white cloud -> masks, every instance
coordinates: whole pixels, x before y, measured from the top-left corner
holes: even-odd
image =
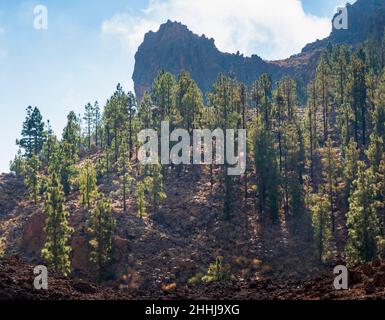
[[[246,55],[257,54],[264,58],[269,60],[286,58],[293,54],[297,53],[309,42],[326,37],[331,29],[330,18],[322,18],[309,15],[305,13],[300,0],[200,0],[151,0],[140,15],[135,15],[131,12],[118,14],[103,23],[102,28],[102,34],[106,37],[115,36],[127,50],[133,66],[134,62],[134,56],[138,47],[143,40],[144,34],[150,30],[157,31],[160,25],[168,20],[177,21],[187,25],[189,29],[198,34],[204,34],[215,39],[217,47],[222,51],[234,53],[238,50]]]

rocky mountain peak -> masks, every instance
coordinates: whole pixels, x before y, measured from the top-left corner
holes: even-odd
[[[135,85],[135,90],[138,97],[142,97],[145,92],[150,90],[152,82],[159,70],[165,70],[177,75],[180,71],[185,70],[189,72],[200,88],[204,93],[210,91],[212,85],[215,81],[219,73],[231,74],[235,75],[238,79],[248,83],[253,79],[263,72],[269,72],[275,75],[280,68],[275,65],[264,62],[261,58],[256,55],[246,58],[238,52],[237,54],[223,53],[216,48],[214,39],[210,39],[203,35],[198,35],[189,30],[188,27],[179,22],[173,22],[169,20],[166,23],[162,24],[157,32],[148,32],[145,36],[143,43],[139,47],[135,57],[136,61],[133,77]]]
[[[328,44],[346,44],[352,46],[362,45],[371,35],[378,39],[383,36],[385,24],[385,0],[358,0],[353,4],[347,4],[348,16],[348,30],[338,30],[332,27],[330,36],[322,40],[318,40],[305,46],[301,53],[285,60],[272,62],[264,61],[258,56],[245,57],[239,53],[235,54],[224,53],[218,50],[213,39],[209,39],[204,35],[198,35],[189,30],[187,26],[179,22],[169,20],[160,26],[159,31],[147,33],[143,42],[138,49],[133,77],[137,96],[141,98],[145,91],[151,90],[151,85],[159,70],[165,70],[177,75],[183,70],[188,71],[204,93],[208,92],[220,73],[231,74],[239,80],[249,85],[263,73],[267,72],[272,76],[273,80],[277,80],[283,76],[287,75],[300,77],[299,81],[306,83],[314,74],[314,69],[323,48],[326,48]]]
[[[379,39],[383,36],[385,24],[385,0],[358,0],[353,4],[347,3],[346,5],[348,16],[348,29],[336,29],[333,23],[334,19],[340,14],[338,13],[335,14],[332,20],[332,31],[329,37],[309,44],[304,48],[302,52],[306,52],[326,47],[328,43],[335,44],[345,44],[353,46],[359,45],[365,42],[369,36],[373,36],[378,39]]]

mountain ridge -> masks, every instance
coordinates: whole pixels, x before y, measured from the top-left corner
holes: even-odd
[[[146,35],[135,56],[135,65],[133,77],[136,95],[141,98],[146,91],[150,91],[152,82],[160,70],[165,70],[177,75],[183,70],[188,71],[196,82],[203,93],[210,91],[212,85],[215,81],[219,73],[235,76],[238,80],[249,85],[263,73],[269,73],[274,82],[285,76],[290,76],[305,84],[314,76],[316,65],[323,49],[327,47],[329,43],[334,44],[345,44],[355,46],[362,44],[373,33],[377,39],[383,34],[385,26],[385,2],[381,0],[358,0],[353,4],[346,4],[350,27],[346,30],[337,30],[333,27],[328,37],[306,45],[301,52],[286,59],[274,61],[265,61],[256,54],[246,57],[238,52],[237,54],[222,52],[215,46],[215,40],[204,35],[198,35],[189,30],[187,26],[179,22],[168,21],[160,26],[157,32],[150,31]],[[332,20],[336,19],[336,14]]]
[[[178,74],[183,69],[187,70],[203,92],[208,92],[212,84],[217,78],[218,74],[222,72],[235,75],[240,81],[249,82],[254,79],[248,70],[258,73],[268,72],[272,74],[274,79],[280,77],[283,68],[274,62],[269,62],[265,61],[257,55],[245,57],[239,53],[235,54],[222,52],[216,47],[214,38],[208,38],[204,35],[199,36],[188,29],[188,27],[179,22],[173,22],[169,20],[164,24],[162,24],[157,32],[150,31],[146,35],[135,56],[135,67],[133,77],[136,94],[139,98],[143,96],[144,92],[150,90],[152,82],[159,70],[163,69],[169,71],[174,74]]]

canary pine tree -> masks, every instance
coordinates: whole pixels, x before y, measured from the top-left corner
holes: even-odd
[[[170,72],[160,71],[157,76],[153,83],[152,88],[152,100],[154,104],[157,108],[157,116],[155,120],[155,127],[159,130],[161,121],[169,121],[171,130],[175,129],[176,126],[180,120],[180,115],[179,111],[176,106],[176,93],[177,87],[176,82],[174,77]]]
[[[45,135],[44,134],[44,124],[42,115],[37,107],[33,108],[30,105],[27,109],[27,116],[25,122],[23,123],[22,136],[21,140],[16,141],[18,145],[25,150],[25,156],[29,158],[35,155],[39,155],[43,147]]]
[[[121,142],[122,138],[126,136],[126,131],[128,119],[127,108],[128,101],[127,94],[123,90],[122,86],[118,84],[115,92],[109,100],[108,100],[104,110],[103,118],[106,126],[107,144],[106,148],[112,148],[114,157],[113,158],[115,164],[118,160],[119,156],[119,146]]]
[[[67,117],[67,123],[63,131],[63,137],[62,142],[66,142],[70,148],[68,154],[68,158],[74,162],[77,160],[78,156],[79,146],[81,139],[80,133],[81,129],[80,124],[80,119],[76,116],[75,112],[71,111]]]
[[[93,162],[87,158],[84,162],[80,170],[79,181],[79,186],[80,192],[82,196],[82,201],[83,205],[90,209],[95,200],[98,195],[97,181],[95,168]]]
[[[19,149],[17,153],[14,158],[14,160],[10,162],[10,171],[14,173],[18,177],[22,176],[26,171],[25,170],[26,161],[25,160],[22,155],[22,151]]]
[[[308,140],[309,150],[309,155],[308,157],[309,161],[310,181],[314,192],[316,190],[315,175],[315,159],[317,151],[318,146],[317,131],[317,114],[318,110],[317,101],[317,97],[315,81],[311,81],[308,86],[308,100],[306,116],[306,124]]]
[[[161,203],[167,197],[164,191],[163,184],[163,176],[161,171],[161,165],[157,164],[152,164],[154,165],[148,165],[149,167],[147,181],[147,185],[150,196],[154,210],[158,209],[157,208]]]
[[[329,136],[325,146],[322,151],[322,155],[323,173],[324,183],[322,187],[324,194],[329,197],[330,211],[332,226],[332,231],[335,232],[336,226],[335,218],[336,204],[337,189],[338,185],[339,169],[339,160],[336,149],[333,147],[333,142]]]
[[[152,117],[153,111],[153,105],[151,97],[151,95],[146,92],[143,97],[139,104],[138,115],[140,124],[142,129],[148,129],[152,127],[153,127],[153,115]]]
[[[320,61],[317,68],[316,77],[317,89],[318,95],[318,99],[322,109],[323,139],[324,144],[327,141],[328,137],[329,122],[330,92],[330,88],[331,74],[328,56],[326,50],[322,54]]]
[[[128,123],[128,134],[129,154],[129,158],[131,161],[133,157],[134,139],[134,124],[136,112],[137,101],[133,93],[129,92],[127,95],[127,103]]]
[[[63,140],[60,144],[59,149],[60,171],[60,177],[64,192],[67,197],[70,194],[76,177],[78,173],[78,168],[76,167],[77,155],[73,154],[73,150],[72,146],[68,142]]]
[[[353,187],[353,182],[356,180],[358,171],[358,163],[360,159],[360,152],[357,144],[352,138],[350,142],[345,149],[344,153],[344,157],[342,161],[343,165],[343,177],[345,186],[344,195],[344,199],[347,208],[349,205],[349,198],[351,194],[351,191]]]
[[[378,257],[378,243],[380,240],[380,234],[379,223],[377,215],[377,210],[378,204],[376,198],[376,194],[375,177],[372,171],[367,169],[364,163],[361,160],[358,165],[358,169],[357,178],[353,184],[354,189],[349,200],[350,204],[349,210],[347,215],[348,235],[348,241],[346,249],[347,262],[351,265],[368,262]]]
[[[102,139],[101,138],[101,116],[100,107],[98,101],[95,101],[93,108],[93,125],[95,132],[95,143],[96,147],[99,147],[100,144]]]
[[[147,216],[147,203],[145,194],[146,192],[146,182],[144,181],[140,181],[142,182],[137,183],[136,190],[136,201],[137,207],[138,217],[142,219]]]
[[[58,176],[56,173],[52,173],[48,179],[45,195],[45,203],[44,210],[46,217],[44,230],[45,234],[45,243],[42,252],[42,256],[47,263],[55,270],[65,275],[70,274],[70,259],[71,247],[68,243],[73,232],[73,230],[68,223],[69,213],[66,211],[64,203],[64,193]]]
[[[212,92],[208,95],[209,105],[216,109],[217,124],[220,128],[233,129],[237,129],[241,118],[239,112],[240,100],[241,102],[240,96],[239,83],[233,78],[224,76],[222,73],[214,84]],[[225,159],[221,172],[222,176],[223,202],[223,218],[226,220],[230,220],[233,212],[234,198],[234,194],[233,190],[234,180],[232,176],[228,175],[228,171],[229,165]],[[227,143],[227,135],[224,135],[224,154],[227,153],[226,147]]]
[[[86,133],[87,145],[89,151],[91,149],[92,141],[92,136],[94,120],[94,106],[90,103],[88,103],[85,107],[85,111],[83,119],[85,121],[86,129]]]
[[[107,200],[98,200],[93,208],[87,221],[87,229],[90,239],[91,252],[90,257],[91,261],[96,265],[99,273],[99,280],[102,280],[103,274],[107,265],[112,260],[112,243],[116,221],[113,216],[111,202]]]
[[[123,205],[123,211],[127,213],[127,201],[128,197],[131,192],[132,185],[134,178],[132,177],[131,166],[129,159],[130,153],[129,147],[127,143],[123,141],[120,147],[121,147],[120,155],[118,160],[116,169],[118,174],[115,184],[117,184],[118,190],[118,194],[122,197]]]
[[[254,132],[254,136],[253,140],[254,144],[254,155],[257,183],[257,189],[260,213],[263,213],[267,211],[272,221],[277,222],[278,221],[279,207],[279,171],[277,161],[277,154],[274,148],[274,141],[272,135],[269,130],[265,127],[266,123],[261,114]]]
[[[39,157],[35,155],[32,155],[30,159],[27,160],[26,168],[25,173],[26,173],[25,178],[25,180],[24,180],[28,190],[30,199],[36,204],[38,204],[41,186],[41,180],[40,167],[41,163]]]
[[[311,198],[312,225],[313,229],[313,235],[317,250],[317,257],[319,262],[325,262],[331,254],[330,243],[332,230],[331,215],[330,216],[331,208],[331,204],[329,195],[320,193],[321,194],[314,194]]]

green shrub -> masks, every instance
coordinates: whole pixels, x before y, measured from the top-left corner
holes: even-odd
[[[3,236],[3,238],[0,238],[0,259],[4,258],[6,249],[6,240]]]
[[[203,279],[204,275],[203,273],[198,273],[198,274],[188,280],[188,285],[195,285],[201,282],[202,282],[202,277]]]
[[[201,278],[204,283],[207,283],[215,281],[227,281],[231,279],[230,265],[226,264],[223,264],[223,257],[219,256],[218,258],[217,256],[215,263],[211,264],[208,269],[207,275]]]

